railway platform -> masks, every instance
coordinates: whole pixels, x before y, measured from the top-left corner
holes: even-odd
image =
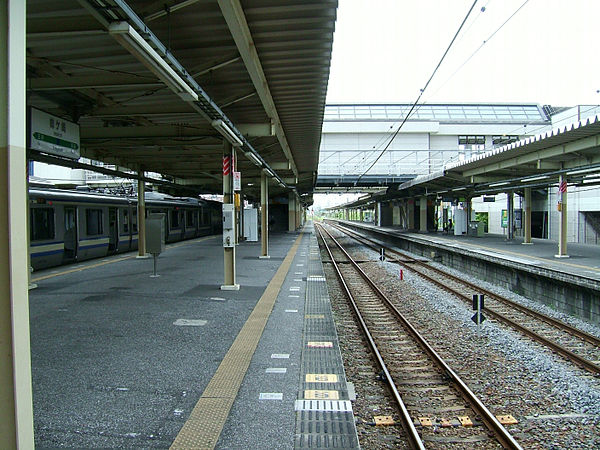
[[[368,223],[338,220],[337,222],[355,229],[365,231],[377,238],[405,249],[443,263],[458,270],[467,271],[482,279],[498,284],[524,296],[541,301],[559,310],[596,323],[600,323],[600,246],[568,243],[569,258],[555,258],[558,247],[557,242],[541,239],[533,239],[533,245],[522,245],[522,239],[517,238],[509,242],[503,235],[485,235],[481,237],[466,235],[457,236],[440,232],[430,233],[407,232],[394,227],[378,227]]]
[[[158,259],[157,277],[153,277],[153,259],[136,259],[134,253],[33,273],[38,288],[30,291],[31,337],[35,438],[36,448],[74,447],[83,448],[141,447],[146,448],[358,448],[353,414],[317,244],[311,224],[301,232],[270,235],[270,259],[259,259],[260,243],[241,243],[237,248],[238,291],[220,291],[223,278],[221,235],[186,241],[169,246]]]

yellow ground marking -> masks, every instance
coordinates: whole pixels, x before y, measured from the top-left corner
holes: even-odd
[[[137,253],[131,255],[115,258],[108,261],[104,261],[99,263],[91,264],[86,264],[86,265],[60,271],[60,272],[48,274],[37,277],[32,277],[31,281],[36,282],[59,276],[82,271],[85,270],[98,267],[105,265],[123,261],[137,257]],[[200,242],[218,237],[218,236],[209,236],[191,240],[187,241],[183,243],[173,244],[167,245],[166,249],[169,249]]]
[[[171,449],[211,449],[215,447],[250,363],[273,307],[299,246],[304,233],[300,233],[281,265],[270,282],[213,376],[191,413],[188,419],[174,440]]]
[[[323,319],[325,318],[324,314],[308,314],[304,317],[307,319]]]
[[[338,382],[338,378],[337,374],[306,374],[305,378],[305,382],[310,383],[320,383],[318,382],[334,383]]]
[[[335,390],[304,390],[304,399],[311,400],[339,400],[339,392]]]
[[[500,255],[505,254],[509,254],[515,256],[532,259],[538,259],[545,260],[551,262],[557,262],[554,258],[550,258],[541,256],[533,256],[529,254],[502,250],[501,252],[496,248],[475,244],[464,242],[460,244],[474,248],[479,248],[487,250],[496,253]],[[600,269],[593,267],[580,265],[572,263],[568,263],[561,259],[560,264],[582,269],[590,270],[600,272]],[[449,239],[436,237],[436,239],[442,240],[448,242],[456,243],[456,240]]]
[[[313,348],[333,348],[333,342],[327,341],[309,341],[307,344],[308,347]]]

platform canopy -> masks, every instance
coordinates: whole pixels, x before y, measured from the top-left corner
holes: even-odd
[[[443,169],[434,173],[417,177],[402,184],[387,194],[393,197],[410,197],[422,195],[463,196],[474,196],[504,192],[508,190],[519,191],[526,187],[545,188],[558,182],[560,174],[566,176],[569,184],[579,186],[600,186],[600,116],[596,115],[567,126],[563,126],[477,155],[467,159],[446,164]]]
[[[296,187],[300,194],[312,192],[315,182],[337,4],[337,0],[170,0],[152,1],[130,0],[27,0],[27,73],[28,102],[30,106],[80,124],[81,156],[133,170],[156,172],[177,184],[193,187],[200,192],[221,192],[223,138],[238,146],[239,167],[245,191],[256,194],[262,169],[274,179],[272,193]]]

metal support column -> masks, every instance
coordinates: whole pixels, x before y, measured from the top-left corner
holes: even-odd
[[[296,210],[295,212],[296,196],[293,191],[288,194],[288,232],[294,232],[296,229]]]
[[[233,179],[233,172],[235,169],[235,153],[231,144],[227,140],[223,140],[223,204],[234,204]],[[224,283],[221,287],[221,290],[239,290],[239,286],[236,282],[235,249],[235,236],[233,240],[234,244],[230,247],[223,247],[224,251]],[[233,220],[233,226],[234,234],[236,229],[235,211],[234,209]]]
[[[524,240],[522,244],[532,244],[531,233],[531,187],[524,187],[524,204],[525,202],[524,211],[524,215],[523,219],[524,225]]]
[[[269,201],[268,186],[269,179],[263,170],[261,173],[261,255],[258,257],[264,259],[269,259],[270,257],[268,250],[268,205]]]
[[[428,197],[424,196],[420,198],[420,206],[419,210],[420,216],[419,215],[420,220],[420,224],[419,231],[422,232],[427,232],[427,198]]]
[[[146,239],[145,216],[146,218],[145,207],[145,184],[142,178],[143,178],[145,173],[143,170],[139,170],[138,173],[139,177],[138,182],[138,195],[137,218],[138,234],[138,254],[137,258],[147,258],[150,256],[146,254],[145,245]]]
[[[9,0],[0,3],[0,60],[4,62],[0,66],[0,196],[3,200],[0,205],[0,321],[0,420],[0,440],[3,448],[34,448],[28,292],[28,279],[29,267],[27,239],[23,232],[27,229],[26,152],[26,69],[25,65],[26,47],[26,2],[21,0]]]
[[[407,200],[407,229],[410,230],[414,230],[415,228],[415,202],[413,198]]]
[[[567,179],[565,174],[561,174],[559,177],[558,200],[559,222],[559,233],[558,254],[554,257],[561,258],[568,258],[567,249]]]
[[[510,190],[507,194],[507,240],[513,240],[514,238],[514,193]]]

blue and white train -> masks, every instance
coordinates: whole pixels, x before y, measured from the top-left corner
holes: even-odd
[[[103,256],[135,250],[138,244],[137,197],[120,197],[106,194],[52,189],[29,189],[30,248],[31,264],[35,270]],[[146,214],[166,213],[165,242],[173,242],[222,232],[221,206],[219,202],[188,198],[176,198],[154,193],[146,193]]]

